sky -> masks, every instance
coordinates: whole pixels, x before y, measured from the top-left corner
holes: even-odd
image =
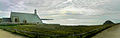
[[[120,21],[120,16],[119,18],[120,14],[120,0],[0,0],[0,18],[3,18],[10,17],[10,13],[11,11],[16,12],[31,13],[33,13],[35,8],[36,9],[37,9],[38,14],[40,18],[44,18],[53,19],[55,20],[43,21],[45,23],[50,23],[54,24],[52,23],[61,24],[72,24],[70,25],[74,24],[87,25],[91,25],[96,24],[94,25],[99,24],[103,24],[106,20],[110,20],[116,23],[119,23]]]

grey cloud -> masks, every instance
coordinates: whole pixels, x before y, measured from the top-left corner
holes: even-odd
[[[120,7],[119,3],[120,1],[118,0],[71,0],[73,1],[69,0],[0,0],[0,6],[1,4],[0,8],[1,6],[0,10],[3,11],[9,10],[10,12],[11,10],[14,11],[31,11],[35,9],[38,9],[38,15],[42,18],[52,18],[56,20],[50,21],[45,21],[47,22],[58,23],[62,24],[64,22],[67,24],[77,24],[84,23],[86,22],[80,21],[84,19],[84,21],[87,20],[86,23],[90,24],[96,24],[94,23],[98,24],[102,24],[100,23],[102,22],[109,19],[117,22],[119,21],[115,21],[120,19],[119,16],[120,12],[119,14]],[[78,12],[75,11],[71,12],[62,13],[61,10],[67,9],[71,9],[70,11],[72,10],[71,8],[79,9],[78,10]],[[9,15],[8,13],[11,13],[9,12],[7,13],[1,13],[0,14],[1,17],[5,16],[9,16]],[[74,20],[72,21],[77,21],[73,23],[71,20],[67,20],[72,18],[76,19],[78,20]],[[66,11],[68,10],[64,10]],[[82,10],[82,14],[81,12]],[[95,22],[92,22],[93,21]],[[101,22],[98,22],[99,21]]]

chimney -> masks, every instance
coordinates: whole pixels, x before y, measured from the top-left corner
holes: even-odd
[[[37,14],[37,10],[35,8],[34,13],[35,14]]]

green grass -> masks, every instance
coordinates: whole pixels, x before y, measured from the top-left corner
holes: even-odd
[[[54,36],[59,35],[61,35],[58,37],[62,37],[60,36],[65,37],[63,36],[67,37],[68,38],[73,37],[75,36],[70,36],[68,35],[80,34],[92,31],[93,30],[104,27],[107,27],[111,25],[105,25],[91,26],[66,26],[54,25],[44,24],[46,25],[42,24],[44,25],[23,25],[9,26],[0,26],[0,28],[2,28],[8,31],[20,34],[25,35],[29,37],[35,37],[33,38],[38,37],[36,38],[41,37],[46,37],[46,38],[50,37],[55,38],[53,37],[57,38]],[[77,36],[75,37],[79,37],[81,36]],[[66,36],[66,35],[67,35],[68,36]]]

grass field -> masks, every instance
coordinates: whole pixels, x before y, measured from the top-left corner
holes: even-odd
[[[107,27],[111,25],[105,25],[91,26],[66,26],[54,25],[50,24],[52,25],[46,24],[42,24],[44,25],[22,25],[8,26],[0,26],[2,29],[15,33],[16,33],[30,37],[35,38],[35,37],[40,38],[41,37],[48,38],[53,37],[51,38],[56,37],[67,37],[67,38],[72,36],[73,35],[80,34],[92,31],[93,30],[101,28],[102,30],[103,27]],[[79,37],[81,36],[77,36],[75,37]]]

